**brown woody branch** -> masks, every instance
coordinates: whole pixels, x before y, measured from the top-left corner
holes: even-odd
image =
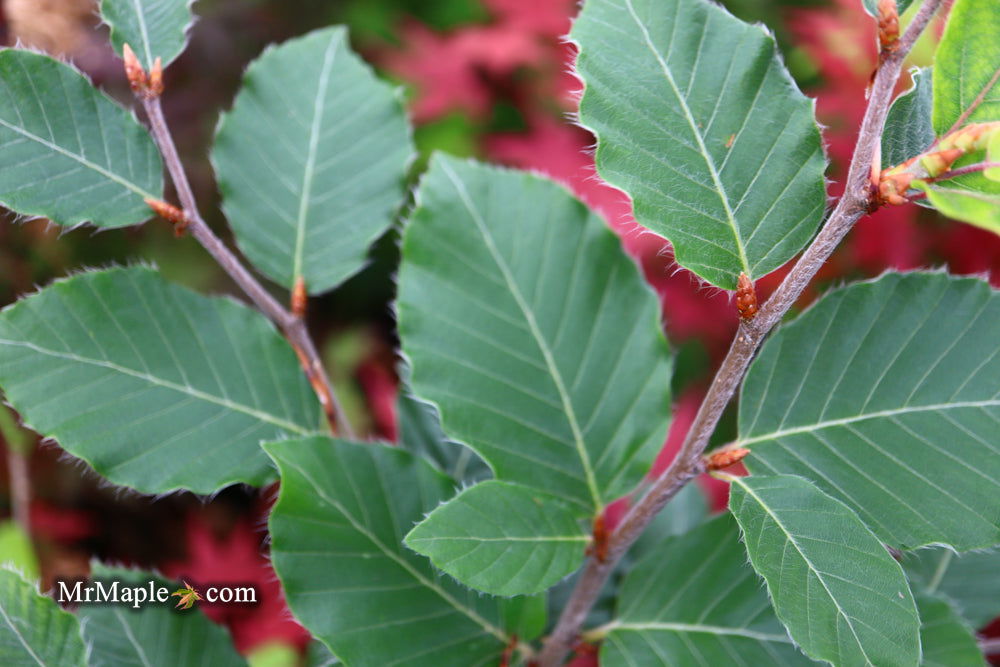
[[[311,384],[321,403],[332,430],[349,438],[357,437],[336,395],[303,319],[300,315],[285,308],[260,284],[243,264],[215,234],[200,215],[193,192],[164,115],[158,90],[150,90],[148,85],[136,91],[136,96],[142,103],[149,119],[151,132],[159,148],[183,209],[183,220],[174,222],[182,225],[209,253],[251,300],[283,333],[295,351]],[[131,79],[136,75],[129,73]]]
[[[553,667],[562,663],[578,636],[588,613],[617,563],[657,514],[681,488],[704,470],[703,454],[723,411],[741,383],[749,363],[768,334],[787,312],[858,219],[871,210],[873,194],[870,177],[873,164],[878,162],[882,131],[904,60],[943,0],[926,0],[895,48],[883,57],[870,89],[868,104],[848,173],[845,192],[819,233],[781,284],[752,319],[742,319],[731,347],[716,374],[678,453],[670,465],[649,487],[648,491],[635,503],[611,536],[605,560],[589,558],[575,588],[552,634],[547,638],[538,659],[539,667]]]

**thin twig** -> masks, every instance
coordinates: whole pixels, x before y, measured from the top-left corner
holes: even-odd
[[[26,453],[20,451],[15,447],[8,445],[7,450],[7,461],[10,489],[10,499],[13,518],[26,534],[30,534],[30,511],[31,491],[30,472]]]
[[[857,220],[869,211],[871,203],[870,173],[880,142],[884,124],[904,59],[943,0],[927,0],[916,15],[893,53],[886,55],[872,83],[868,103],[849,170],[844,194],[819,233],[778,288],[761,308],[754,319],[742,321],[730,349],[717,372],[679,451],[668,468],[648,487],[648,491],[631,508],[612,535],[607,557],[603,562],[590,558],[553,632],[547,639],[539,657],[539,667],[552,667],[561,664],[577,637],[594,602],[617,563],[657,514],[680,489],[703,470],[702,455],[723,411],[739,386],[750,361],[769,332],[792,306],[815,275]]]
[[[350,439],[356,436],[351,424],[333,389],[314,344],[307,330],[304,320],[283,307],[253,276],[240,261],[213,232],[201,216],[188,179],[163,113],[160,98],[156,96],[140,96],[150,122],[151,132],[158,145],[188,221],[188,231],[200,243],[262,312],[282,331],[296,352],[311,383],[319,398],[332,429]]]
[[[938,182],[964,175],[983,171],[990,169],[1000,168],[1000,162],[983,162],[956,168],[943,173],[936,177],[925,179],[931,182]]]

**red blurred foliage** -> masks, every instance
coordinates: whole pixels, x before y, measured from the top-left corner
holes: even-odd
[[[280,584],[264,552],[263,541],[267,533],[262,528],[255,529],[250,519],[242,518],[225,534],[217,535],[211,524],[202,515],[192,514],[187,523],[186,543],[188,555],[184,561],[164,564],[160,570],[168,577],[191,582],[203,595],[206,585],[252,586],[257,590],[258,604],[250,605],[201,602],[199,606],[209,618],[229,628],[237,650],[245,654],[264,644],[277,641],[294,645],[303,651],[310,640],[310,634],[295,621],[287,607]],[[266,517],[273,495],[274,486],[263,495],[270,499],[258,512],[259,519]]]

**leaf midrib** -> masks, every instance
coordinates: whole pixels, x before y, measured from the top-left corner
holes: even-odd
[[[888,418],[898,415],[968,408],[1000,407],[1000,399],[990,399],[981,401],[973,401],[926,405],[922,406],[906,406],[899,408],[874,412],[836,419],[821,421],[792,428],[775,431],[738,440],[738,445],[743,446],[773,440],[788,436],[811,433],[818,430],[851,424],[872,419]]]
[[[554,383],[573,436],[574,444],[584,472],[586,484],[594,505],[595,513],[600,513],[604,508],[590,458],[569,393],[548,344],[539,328],[532,311],[521,292],[506,262],[498,250],[480,213],[471,200],[463,182],[444,160],[439,163],[448,176],[473,220],[492,258],[500,271],[506,285],[522,313],[532,335],[542,354],[547,370]]]
[[[434,592],[451,606],[477,624],[485,631],[506,644],[510,638],[503,632],[473,610],[463,605],[442,588],[425,577],[408,562],[393,550],[388,548],[381,540],[362,523],[341,503],[329,495],[325,490],[305,469],[286,458],[281,458],[282,462],[296,470],[314,489],[317,495],[334,507],[349,521],[353,528],[370,540],[380,551],[410,574],[417,582]]]
[[[636,12],[632,0],[624,0],[629,14],[642,35],[644,43],[657,61],[668,83],[673,91],[697,144],[715,186],[716,192],[720,199],[726,214],[726,221],[732,231],[743,271],[749,277],[753,278],[746,252],[733,211],[730,206],[726,192],[713,159],[708,151],[686,99],[677,85],[670,70],[669,66],[654,44],[646,27]]]
[[[204,392],[188,385],[183,385],[146,373],[127,368],[107,360],[100,360],[46,348],[24,341],[0,339],[0,345],[28,348],[40,354],[75,362],[100,367],[142,380],[154,385],[159,386],[245,414],[301,435],[311,435],[313,431],[269,413],[263,412],[255,408]]]
[[[769,516],[786,537],[787,542],[791,544],[821,585],[839,614],[844,618],[860,651],[869,665],[873,664],[855,630],[853,620],[840,605],[837,599],[830,590],[821,571],[808,558],[784,524],[757,493],[746,484],[741,477],[731,476],[730,482],[737,484],[750,496],[754,499],[765,513]]]
[[[329,84],[331,68],[335,59],[336,48],[343,40],[336,37],[341,33],[335,33],[330,39],[325,52],[314,102],[307,157],[303,172],[303,178],[296,223],[296,239],[293,259],[292,276],[293,285],[302,275],[306,221],[308,215],[321,127],[326,95]]]
[[[143,45],[147,61],[147,66],[152,67],[154,61],[151,50],[151,46],[149,38],[148,28],[146,24],[145,17],[141,6],[139,0],[132,0],[143,41]]]
[[[758,632],[749,629],[699,624],[692,624],[668,622],[644,622],[640,623],[626,622],[615,622],[603,627],[611,632],[619,630],[640,632],[649,630],[656,631],[668,631],[682,633],[700,633],[716,635],[739,636],[766,642],[772,642],[788,644],[793,644],[792,640],[786,635],[776,635]]]
[[[135,184],[113,173],[82,156],[67,150],[47,140],[5,120],[0,117],[0,125],[44,146],[53,151],[75,160],[85,167],[94,171],[136,193],[145,199],[158,199],[159,197],[144,190]]]

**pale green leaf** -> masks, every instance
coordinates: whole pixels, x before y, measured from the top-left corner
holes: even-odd
[[[174,602],[148,603],[136,610],[130,604],[81,604],[77,612],[85,639],[90,647],[89,667],[177,667],[185,665],[208,665],[219,667],[246,665],[246,661],[237,653],[228,632],[221,626],[209,620],[197,607],[179,614],[172,607]],[[108,584],[114,581],[121,582],[119,587],[130,586],[148,587],[152,580],[155,587],[166,586],[172,591],[177,588],[176,582],[170,583],[150,573],[126,569],[95,566],[91,576]]]
[[[771,336],[750,368],[741,392],[738,441],[753,452],[744,462],[753,474],[784,473],[802,475],[854,509],[882,540],[902,550],[940,542],[964,550],[1000,543],[1000,460],[996,438],[1000,407],[1000,360],[995,336],[1000,327],[1000,297],[983,281],[930,273],[887,274],[877,280],[830,292],[803,315]]]
[[[453,479],[464,485],[469,485],[491,478],[492,474],[489,468],[475,452],[462,444],[448,441],[441,430],[440,419],[434,406],[417,398],[404,386],[400,391],[396,403],[400,445],[406,449],[427,459]]]
[[[736,523],[731,516],[725,515],[702,525],[683,535],[665,539],[630,571],[623,581],[615,619],[610,623],[600,656],[602,667],[661,667],[730,665],[741,667],[809,665],[813,662],[800,653],[776,617],[740,542]]]
[[[1000,192],[981,191],[950,181],[945,181],[939,184],[931,184],[920,181],[914,181],[911,186],[926,193],[929,202],[944,215],[955,220],[969,223],[995,233],[1000,233]],[[982,175],[978,175],[982,180],[986,180]]]
[[[921,658],[920,623],[914,600],[902,569],[877,538],[846,505],[822,492],[808,480],[790,475],[731,477],[729,506],[742,529],[746,549],[754,569],[764,577],[776,613],[806,655],[838,665],[916,666]]]
[[[80,633],[79,623],[73,615],[59,608],[55,601],[38,593],[36,585],[25,580],[20,574],[5,568],[0,568],[0,660],[5,667],[82,667],[86,664],[86,648]]]
[[[934,100],[933,107],[933,126],[938,136],[945,134],[964,116],[964,123],[1000,120],[1000,40],[996,39],[1000,31],[1000,15],[995,0],[956,0],[949,13],[947,25],[935,55],[933,79]]]
[[[100,227],[119,227],[143,222],[153,215],[143,199],[162,199],[162,163],[152,139],[133,117],[92,86],[80,72],[45,55],[20,50],[0,49],[0,203],[21,215],[45,217],[60,225],[73,225],[88,221]]]
[[[39,565],[32,541],[20,524],[13,520],[0,521],[0,566],[4,566],[21,572],[31,579],[39,577]]]
[[[474,448],[489,464],[498,479],[527,485],[577,504],[579,513],[593,515],[606,503],[630,490],[643,476],[664,441],[669,414],[669,355],[659,324],[659,303],[612,232],[598,218],[557,184],[529,174],[480,165],[438,155],[419,190],[418,207],[404,233],[398,307],[402,349],[411,363],[413,391],[439,406],[445,434]]]
[[[886,119],[882,137],[882,167],[895,166],[927,150],[936,138],[931,122],[932,102],[932,78],[930,68],[914,68],[910,71],[913,82],[912,87],[898,96],[891,106]]]
[[[403,537],[426,513],[453,495],[453,482],[424,461],[399,448],[316,437],[263,445],[279,467],[282,481],[279,497],[269,519],[272,561],[294,616],[351,667],[383,667],[394,664],[434,667],[445,665],[495,665],[509,639],[502,625],[504,601],[477,593],[436,572],[429,560],[402,545]]]
[[[907,555],[903,563],[912,580],[920,582],[929,592],[942,594],[955,604],[961,615],[977,628],[981,628],[1000,615],[1000,551],[979,551],[959,555],[947,549],[925,549]]]
[[[921,642],[923,650],[923,658],[921,664],[925,667],[988,667],[972,631],[965,620],[955,611],[946,599],[922,591],[915,596],[921,619]]]
[[[259,445],[261,441],[317,431],[321,411],[291,348],[260,313],[229,299],[204,297],[164,281],[155,270],[138,267],[87,273],[56,283],[0,312],[0,387],[28,425],[86,462],[109,481],[153,494],[181,488],[208,494],[236,481],[259,485],[274,479],[274,471]]]
[[[333,26],[269,49],[249,67],[233,108],[221,121],[212,154],[226,213],[241,249],[259,270],[286,287],[291,287],[300,276],[311,294],[330,290],[364,267],[369,245],[391,225],[395,214],[404,202],[404,179],[413,151],[401,97],[391,86],[378,80],[369,67],[350,51],[346,29]]]
[[[805,245],[816,229],[825,209],[824,157],[811,101],[799,92],[777,55],[774,40],[759,26],[746,25],[715,4],[701,0],[586,0],[570,36],[581,48],[576,66],[585,84],[579,119],[597,135],[596,165],[600,176],[632,197],[636,221],[671,241],[677,262],[719,287],[734,290],[741,271],[755,279],[783,265]]]
[[[110,38],[117,52],[121,55],[123,43],[128,43],[145,69],[149,71],[157,57],[161,57],[164,68],[170,64],[184,49],[193,19],[190,8],[195,0],[101,0],[100,11],[103,19],[110,27]]]
[[[1000,163],[1000,132],[994,132],[988,142],[986,153],[986,160],[992,163]],[[983,175],[988,179],[994,181],[1000,181],[1000,167],[991,167],[983,170]]]
[[[405,543],[414,550],[429,557],[437,567],[470,587],[492,594],[504,596],[534,594],[545,590],[579,568],[590,537],[577,520],[575,508],[556,498],[524,486],[491,480],[473,486],[433,511],[406,536]]]

